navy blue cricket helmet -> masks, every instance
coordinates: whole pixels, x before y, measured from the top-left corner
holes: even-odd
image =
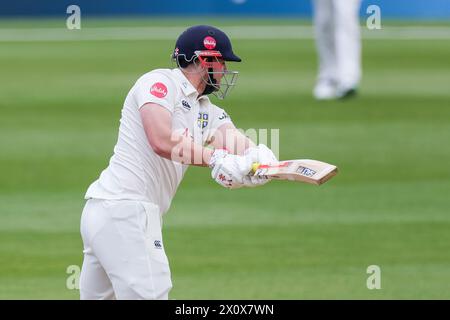
[[[203,51],[216,51],[220,52],[221,58],[226,61],[241,62],[241,58],[234,54],[230,40],[224,32],[212,26],[204,25],[196,25],[198,26],[193,26],[187,29],[178,37],[172,57],[174,59],[183,67],[193,61],[196,56],[196,52]]]
[[[229,91],[235,86],[238,74],[238,71],[231,71],[223,67],[220,60],[228,61],[241,62],[241,58],[234,54],[230,40],[224,32],[212,26],[204,25],[197,25],[187,29],[178,37],[172,57],[176,62],[178,67],[184,68],[197,61],[207,70],[207,77],[202,79],[207,84],[201,95],[206,95],[212,93],[221,99],[225,98]],[[215,77],[220,74],[221,79],[219,82]]]

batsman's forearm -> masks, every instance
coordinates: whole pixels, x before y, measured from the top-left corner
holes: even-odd
[[[228,123],[218,128],[214,133],[210,142],[210,144],[216,148],[221,148],[226,149],[232,154],[243,155],[246,149],[256,146],[254,142],[248,137],[239,130],[235,128],[234,124]]]
[[[170,160],[182,163],[182,164],[200,166],[208,166],[213,150],[204,147],[196,143],[189,137],[184,136],[180,135],[174,135],[171,139],[166,141],[156,148],[157,149],[153,148],[156,153],[160,156]]]

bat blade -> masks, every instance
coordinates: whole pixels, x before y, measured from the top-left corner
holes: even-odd
[[[337,174],[338,168],[334,165],[322,161],[307,159],[299,159],[297,160],[292,160],[282,161],[276,164],[271,165],[257,164],[253,164],[253,171],[255,176],[263,176],[271,179],[297,181],[317,185],[323,184]]]

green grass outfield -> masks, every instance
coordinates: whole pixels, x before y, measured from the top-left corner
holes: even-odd
[[[223,189],[212,180],[207,169],[190,168],[164,221],[165,246],[171,265],[174,286],[171,299],[450,299],[450,51],[450,40],[364,40],[364,77],[359,98],[345,102],[316,102],[311,95],[316,67],[314,42],[310,39],[260,40],[234,40],[235,51],[244,59],[243,63],[230,66],[241,72],[238,86],[221,106],[228,110],[238,128],[280,128],[280,159],[303,158],[321,159],[339,165],[341,174],[321,187],[275,181],[262,188],[230,191]],[[111,41],[31,41],[5,42],[0,40],[0,299],[78,299],[78,291],[66,289],[66,267],[82,263],[82,245],[79,233],[79,222],[85,190],[107,164],[116,140],[122,103],[129,89],[140,75],[154,68],[170,66],[169,57],[175,40]],[[366,269],[370,264],[382,267],[381,290],[368,290]],[[18,28],[18,22],[3,22],[0,28]],[[236,26],[249,22],[235,21]]]

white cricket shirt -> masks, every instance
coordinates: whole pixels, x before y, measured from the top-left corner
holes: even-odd
[[[154,152],[147,139],[143,126],[139,110],[146,103],[156,103],[167,109],[172,115],[172,130],[179,130],[192,137],[196,143],[204,145],[211,137],[215,129],[226,123],[231,123],[231,120],[224,110],[212,104],[207,96],[202,96],[197,99],[197,91],[179,69],[156,69],[140,77],[129,92],[124,103],[121,116],[118,139],[108,166],[96,181],[91,184],[86,193],[85,199],[91,198],[115,200],[121,199],[145,201],[151,202],[159,206],[162,214],[167,211],[188,166],[161,157]]]

